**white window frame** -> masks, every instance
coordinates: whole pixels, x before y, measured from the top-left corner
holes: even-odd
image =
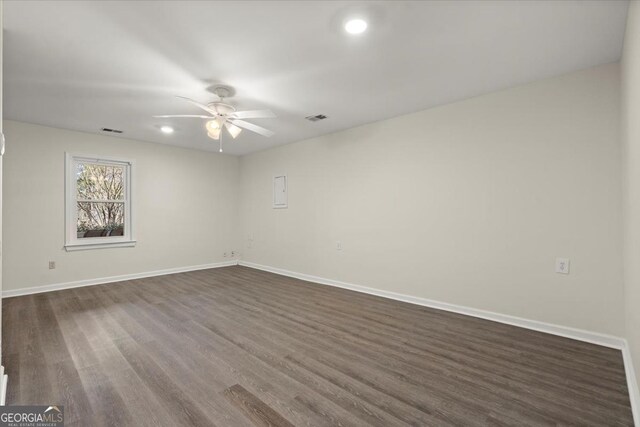
[[[71,153],[65,153],[65,217],[66,223],[65,234],[66,238],[65,247],[67,251],[108,248],[127,247],[133,247],[137,243],[134,237],[133,210],[132,201],[133,185],[134,161],[106,156],[83,155]],[[125,226],[122,237],[92,237],[78,239],[77,234],[77,196],[76,163],[89,163],[110,165],[124,167],[125,188],[124,211]]]

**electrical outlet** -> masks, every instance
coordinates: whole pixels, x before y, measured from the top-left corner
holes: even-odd
[[[337,241],[336,244],[336,250],[341,251],[343,248],[342,242],[341,241]]]
[[[224,258],[228,257],[228,252],[224,252],[223,255],[223,257],[226,257]]]
[[[48,266],[49,269],[55,269],[56,267],[56,262],[54,261],[49,261]]]
[[[556,258],[555,268],[555,272],[561,274],[569,274],[570,270],[570,260],[567,258]]]
[[[235,257],[236,256],[236,252],[235,251],[231,251],[231,257]]]

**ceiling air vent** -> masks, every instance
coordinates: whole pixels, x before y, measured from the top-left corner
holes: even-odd
[[[101,128],[100,130],[104,132],[112,133],[121,134],[124,132],[121,130],[106,128]]]
[[[327,119],[327,116],[323,114],[317,114],[319,115],[309,116],[305,118],[308,120],[314,122],[322,120]]]

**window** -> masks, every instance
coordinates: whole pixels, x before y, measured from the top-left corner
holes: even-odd
[[[98,248],[134,246],[131,206],[131,185],[133,162],[124,160],[67,154],[66,161],[66,243],[65,247],[67,251]]]

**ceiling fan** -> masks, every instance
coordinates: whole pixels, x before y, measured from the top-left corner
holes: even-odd
[[[153,116],[156,118],[194,118],[207,119],[205,127],[210,138],[220,141],[220,152],[222,152],[222,134],[224,128],[234,140],[244,129],[259,134],[266,137],[270,137],[274,135],[272,131],[244,120],[244,119],[265,118],[272,118],[276,117],[274,113],[269,110],[236,111],[236,108],[231,105],[224,102],[224,99],[233,95],[233,89],[227,86],[216,86],[212,91],[221,99],[219,101],[203,104],[191,99],[177,95],[177,98],[183,99],[200,108],[211,115],[163,115]]]

